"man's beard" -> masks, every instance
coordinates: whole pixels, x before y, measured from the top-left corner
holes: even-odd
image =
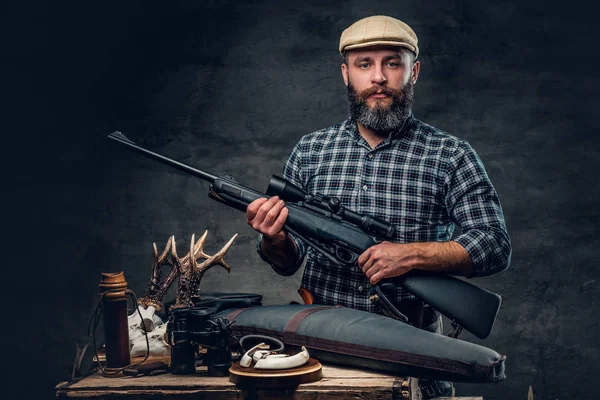
[[[357,122],[368,128],[378,132],[389,132],[401,128],[411,111],[413,100],[414,90],[412,82],[410,80],[399,90],[381,86],[375,86],[365,90],[358,94],[350,82],[348,85],[348,96],[350,117]],[[391,96],[391,103],[383,105],[383,101],[376,100],[373,109],[367,105],[367,100],[370,95],[375,94],[378,90],[382,90],[382,93]]]

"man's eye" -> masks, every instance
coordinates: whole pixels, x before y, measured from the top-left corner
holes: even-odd
[[[367,63],[360,63],[358,66],[359,68],[364,69],[368,68],[369,66],[369,64]]]
[[[400,63],[396,62],[388,62],[388,67],[392,68],[396,68],[400,66]]]

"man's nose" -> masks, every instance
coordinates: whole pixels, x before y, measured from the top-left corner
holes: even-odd
[[[372,83],[383,84],[387,79],[381,66],[375,66],[371,79]]]

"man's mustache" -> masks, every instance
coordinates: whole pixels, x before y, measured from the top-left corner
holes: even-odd
[[[359,98],[364,101],[370,96],[374,94],[383,94],[397,98],[401,96],[401,91],[393,89],[386,87],[376,85],[370,88],[364,90],[360,93]]]

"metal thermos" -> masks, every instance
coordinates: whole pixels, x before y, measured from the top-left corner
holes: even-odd
[[[106,352],[106,373],[113,373],[130,364],[127,305],[128,298],[126,293],[127,283],[124,277],[123,271],[115,273],[101,273],[102,277],[99,286],[99,292],[101,296],[104,293],[102,300],[102,305],[104,332]]]

